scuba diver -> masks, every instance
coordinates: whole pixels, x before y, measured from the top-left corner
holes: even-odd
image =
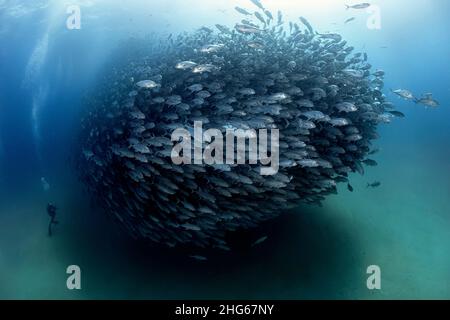
[[[50,202],[47,206],[47,212],[51,219],[49,223],[48,230],[48,234],[50,238],[52,235],[52,231],[51,229],[53,224],[58,224],[59,222],[55,220],[56,218],[56,212],[57,208],[51,203]]]

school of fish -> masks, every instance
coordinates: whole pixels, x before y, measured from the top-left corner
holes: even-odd
[[[337,193],[337,183],[349,183],[348,176],[353,172],[364,174],[364,166],[377,164],[369,158],[379,124],[390,123],[393,118],[401,115],[383,93],[384,70],[373,70],[366,53],[356,52],[339,34],[320,33],[303,17],[294,22],[284,22],[282,13],[272,14],[257,0],[252,0],[256,12],[242,8],[235,8],[244,18],[233,27],[218,24],[214,28],[204,27],[193,33],[185,33],[165,39],[130,40],[118,54],[109,74],[89,99],[81,126],[79,153],[77,164],[79,176],[95,200],[136,238],[149,240],[170,246],[189,245],[229,250],[226,240],[227,232],[254,227],[301,203],[320,204],[328,194]],[[194,121],[202,121],[205,128],[233,129],[279,129],[280,169],[274,176],[263,176],[259,174],[260,165],[175,165],[170,158],[173,145],[171,134],[177,127],[192,130]]]

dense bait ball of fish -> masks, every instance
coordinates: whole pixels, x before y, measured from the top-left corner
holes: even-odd
[[[197,32],[163,40],[147,40],[145,45],[130,44],[128,57],[122,57],[122,65],[114,70],[103,88],[91,99],[89,109],[84,119],[78,168],[82,179],[96,199],[136,237],[172,245],[183,244],[228,249],[224,239],[226,232],[255,226],[301,203],[320,203],[328,194],[336,193],[336,183],[346,182],[349,172],[362,172],[364,163],[373,165],[373,161],[364,159],[371,149],[371,140],[377,138],[377,124],[391,120],[392,105],[385,101],[382,91],[384,72],[371,72],[366,54],[355,53],[338,34],[319,34],[301,17],[305,30],[293,22],[285,32],[280,13],[277,22],[270,16],[263,26],[245,20],[232,30],[219,24],[214,30],[204,27]],[[174,165],[170,157],[173,144],[171,134],[177,127],[191,130],[195,121],[202,121],[204,129],[219,128],[225,136],[226,128],[247,129],[276,128],[280,130],[280,170],[275,176],[260,176],[260,165]]]

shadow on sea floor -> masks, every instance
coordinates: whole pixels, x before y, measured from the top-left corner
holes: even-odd
[[[70,216],[77,218],[59,232],[65,232],[64,238],[56,236],[52,241],[59,242],[59,255],[62,259],[82,267],[84,287],[83,292],[74,294],[81,298],[155,298],[159,299],[170,298],[184,299],[221,298],[289,299],[298,298],[344,298],[352,292],[351,287],[356,284],[365,285],[365,268],[361,270],[356,248],[359,244],[352,232],[341,220],[337,211],[330,208],[302,207],[277,219],[267,222],[257,229],[237,232],[229,236],[228,240],[232,248],[231,252],[191,249],[172,249],[160,246],[140,243],[126,236],[116,224],[99,212],[89,212],[93,209],[82,208],[83,201],[77,201],[71,205]],[[269,236],[266,241],[254,247],[250,245],[261,236]],[[208,257],[208,261],[194,261],[189,255],[200,255]]]
[[[233,251],[205,251],[194,249],[172,249],[157,245],[142,244],[128,237],[115,222],[102,212],[90,206],[89,195],[81,191],[81,185],[69,174],[55,182],[50,194],[44,194],[37,182],[21,193],[19,198],[9,197],[0,207],[0,221],[7,231],[0,235],[0,240],[9,245],[3,252],[4,263],[0,265],[1,274],[10,274],[4,292],[0,292],[1,298],[88,299],[120,298],[127,299],[198,299],[202,298],[249,299],[346,298],[353,297],[356,289],[365,288],[365,268],[361,263],[360,244],[349,220],[336,209],[303,206],[264,224],[256,229],[232,233],[228,239]],[[73,264],[80,265],[82,272],[82,291],[70,291],[66,289],[66,267]],[[45,209],[47,201],[53,201],[59,209],[58,218],[61,223],[55,230],[52,239],[47,236],[48,219]],[[256,246],[250,245],[261,236],[269,236],[266,241]],[[196,254],[208,257],[208,261],[198,261],[188,257]]]

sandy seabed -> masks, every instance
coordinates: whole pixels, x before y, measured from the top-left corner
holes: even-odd
[[[197,299],[201,298],[274,299],[382,299],[395,298],[450,299],[450,175],[449,150],[436,144],[420,145],[416,142],[400,146],[394,141],[382,140],[382,152],[374,158],[381,164],[374,168],[368,168],[365,176],[353,175],[351,180],[355,191],[351,194],[344,185],[339,185],[339,195],[329,197],[322,207],[303,206],[248,232],[239,232],[229,238],[233,249],[231,253],[200,252],[210,257],[206,263],[187,258],[191,254],[196,254],[198,250],[174,249],[139,244],[122,233],[121,229],[105,215],[91,207],[88,196],[67,167],[53,175],[51,190],[45,194],[40,185],[40,177],[23,183],[23,192],[10,193],[4,185],[0,197],[0,299]],[[79,265],[82,271],[82,291],[69,291],[66,287],[66,267],[73,264]],[[48,217],[44,209],[48,201],[53,201],[59,207],[58,218],[61,222],[52,238],[47,237]],[[382,289],[370,291],[366,286],[366,270],[369,265],[379,265],[382,273]],[[250,243],[263,235],[269,235],[268,240],[252,249]],[[366,189],[366,183],[381,180],[382,186],[376,189]]]

